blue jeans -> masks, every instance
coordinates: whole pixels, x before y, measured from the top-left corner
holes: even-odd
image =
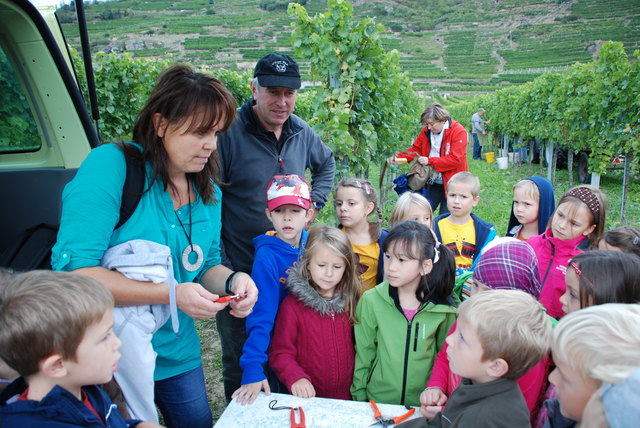
[[[200,367],[176,376],[155,382],[155,401],[163,416],[165,425],[169,428],[212,428],[213,420],[207,396],[203,369],[201,365]]]
[[[480,144],[479,137],[477,133],[472,134],[474,142],[473,147],[473,159],[477,160],[481,159],[482,146]]]

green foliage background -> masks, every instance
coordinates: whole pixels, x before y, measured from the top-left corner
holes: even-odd
[[[640,51],[636,51],[633,59],[629,58],[620,42],[606,42],[601,49],[599,59],[585,64],[577,63],[561,73],[548,72],[523,85],[510,87],[449,106],[450,111],[469,129],[471,115],[480,107],[485,108],[487,117],[491,119],[489,129],[496,133],[522,138],[525,142],[530,140],[551,141],[562,147],[576,151],[590,150],[590,166],[593,172],[604,173],[612,154],[637,154],[640,148]],[[633,167],[637,169],[638,158],[632,157]]]
[[[420,103],[408,77],[399,67],[399,54],[396,49],[386,53],[380,36],[385,30],[370,17],[357,22],[353,17],[353,6],[346,0],[327,0],[327,12],[309,16],[305,8],[295,3],[289,4],[289,15],[293,18],[291,39],[296,54],[310,61],[311,80],[321,82],[321,87],[315,89],[311,98],[313,113],[310,123],[326,143],[330,145],[341,168],[339,172],[365,176],[369,173],[369,164],[378,162],[395,152],[415,134],[415,118],[419,115]]]
[[[23,90],[20,85],[4,51],[0,48],[0,119],[0,151],[33,150],[40,147],[40,140],[28,101],[23,94]]]

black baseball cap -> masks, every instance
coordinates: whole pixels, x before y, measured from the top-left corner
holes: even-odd
[[[253,77],[256,77],[260,86],[265,87],[284,87],[292,89],[299,89],[301,86],[301,80],[297,64],[289,55],[273,54],[269,54],[260,59],[257,63],[254,70]]]

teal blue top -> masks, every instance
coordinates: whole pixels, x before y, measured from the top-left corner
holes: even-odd
[[[192,230],[192,241],[203,249],[205,259],[202,267],[194,272],[187,271],[182,264],[182,252],[190,243],[178,220],[178,216],[188,232],[190,219],[188,206],[184,205],[175,212],[172,201],[161,180],[157,179],[149,190],[144,193],[137,208],[128,221],[117,230],[113,230],[118,221],[126,166],[122,151],[113,144],[106,144],[92,150],[79,169],[75,177],[64,189],[61,224],[57,242],[52,251],[52,266],[54,270],[71,271],[79,268],[99,266],[102,256],[108,248],[135,239],[144,239],[171,247],[175,278],[178,284],[186,282],[198,282],[202,274],[212,267],[220,264],[221,191],[218,187],[214,188],[216,203],[206,205],[199,195],[191,204]],[[153,337],[153,346],[158,355],[156,363],[155,379],[160,380],[175,376],[201,366],[200,345],[193,319],[179,310],[180,329],[177,336],[172,330],[170,322],[165,324]],[[148,186],[152,166],[147,162],[145,190]]]

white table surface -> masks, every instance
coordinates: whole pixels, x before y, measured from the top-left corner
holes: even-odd
[[[304,411],[306,427],[365,427],[374,422],[373,415],[373,410],[369,402],[362,402],[320,398],[301,398],[286,394],[273,393],[268,396],[262,392],[252,405],[241,406],[234,400],[229,404],[215,425],[219,428],[252,427],[277,428],[290,426],[290,410],[271,410],[268,405],[273,399],[277,400],[276,406],[302,407]],[[392,418],[404,414],[408,410],[403,406],[377,403],[383,417]],[[410,419],[420,416],[419,408]],[[299,415],[296,411],[297,421],[299,421]]]

